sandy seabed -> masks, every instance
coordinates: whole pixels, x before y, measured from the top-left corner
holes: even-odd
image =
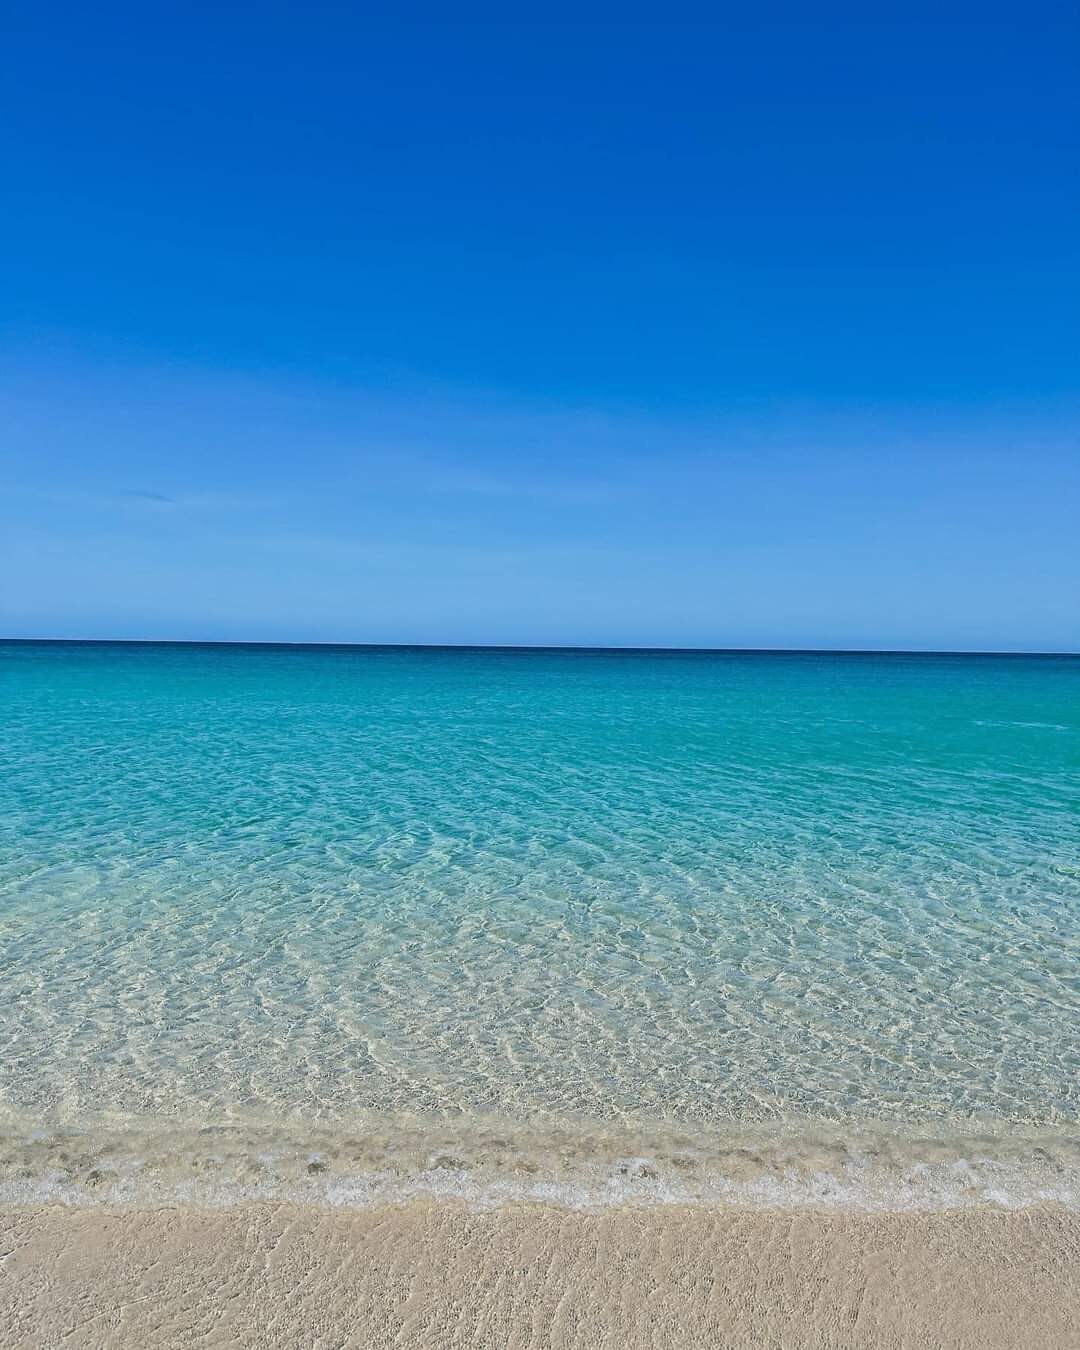
[[[329,1350],[345,1347],[573,1347],[629,1350],[633,1347],[955,1347],[1051,1350],[1080,1347],[1080,1213],[1052,1208],[870,1214],[717,1210],[665,1207],[587,1212],[518,1205],[478,1213],[445,1201],[355,1210],[251,1204],[228,1208],[131,1210],[12,1207],[0,1211],[0,1344],[7,1350],[252,1347]]]

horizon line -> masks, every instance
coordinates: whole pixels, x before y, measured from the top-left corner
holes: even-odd
[[[548,653],[559,652],[588,654],[763,655],[915,656],[1080,657],[1080,651],[1035,649],[1027,650],[926,648],[788,647],[732,647],[575,644],[368,642],[241,639],[98,638],[0,636],[0,645],[78,645],[328,649],[332,650],[497,652],[510,653]]]

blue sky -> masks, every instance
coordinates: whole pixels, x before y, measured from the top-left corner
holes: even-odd
[[[15,16],[3,55],[6,209],[1,218],[0,626],[9,635],[376,641],[1080,649],[1080,446],[1078,442],[1080,31],[1068,8],[945,8],[924,21],[800,7],[750,22],[737,9],[711,23],[391,23],[340,7],[44,7]]]

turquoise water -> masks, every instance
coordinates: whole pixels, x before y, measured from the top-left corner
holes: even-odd
[[[571,1179],[618,1175],[655,1188],[675,1174],[758,1182],[867,1155],[915,1167],[1033,1158],[1070,1177],[1080,1117],[1080,658],[461,650],[0,643],[0,1097],[9,1175],[74,1188],[185,1167],[219,1169],[223,1185],[399,1177]]]

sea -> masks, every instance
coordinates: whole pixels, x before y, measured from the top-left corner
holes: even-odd
[[[0,1200],[80,1205],[219,1204],[257,1198],[352,1206],[431,1194],[475,1205],[539,1202],[576,1206],[681,1204],[878,1209],[1080,1204],[1080,656],[12,642],[0,644]]]

